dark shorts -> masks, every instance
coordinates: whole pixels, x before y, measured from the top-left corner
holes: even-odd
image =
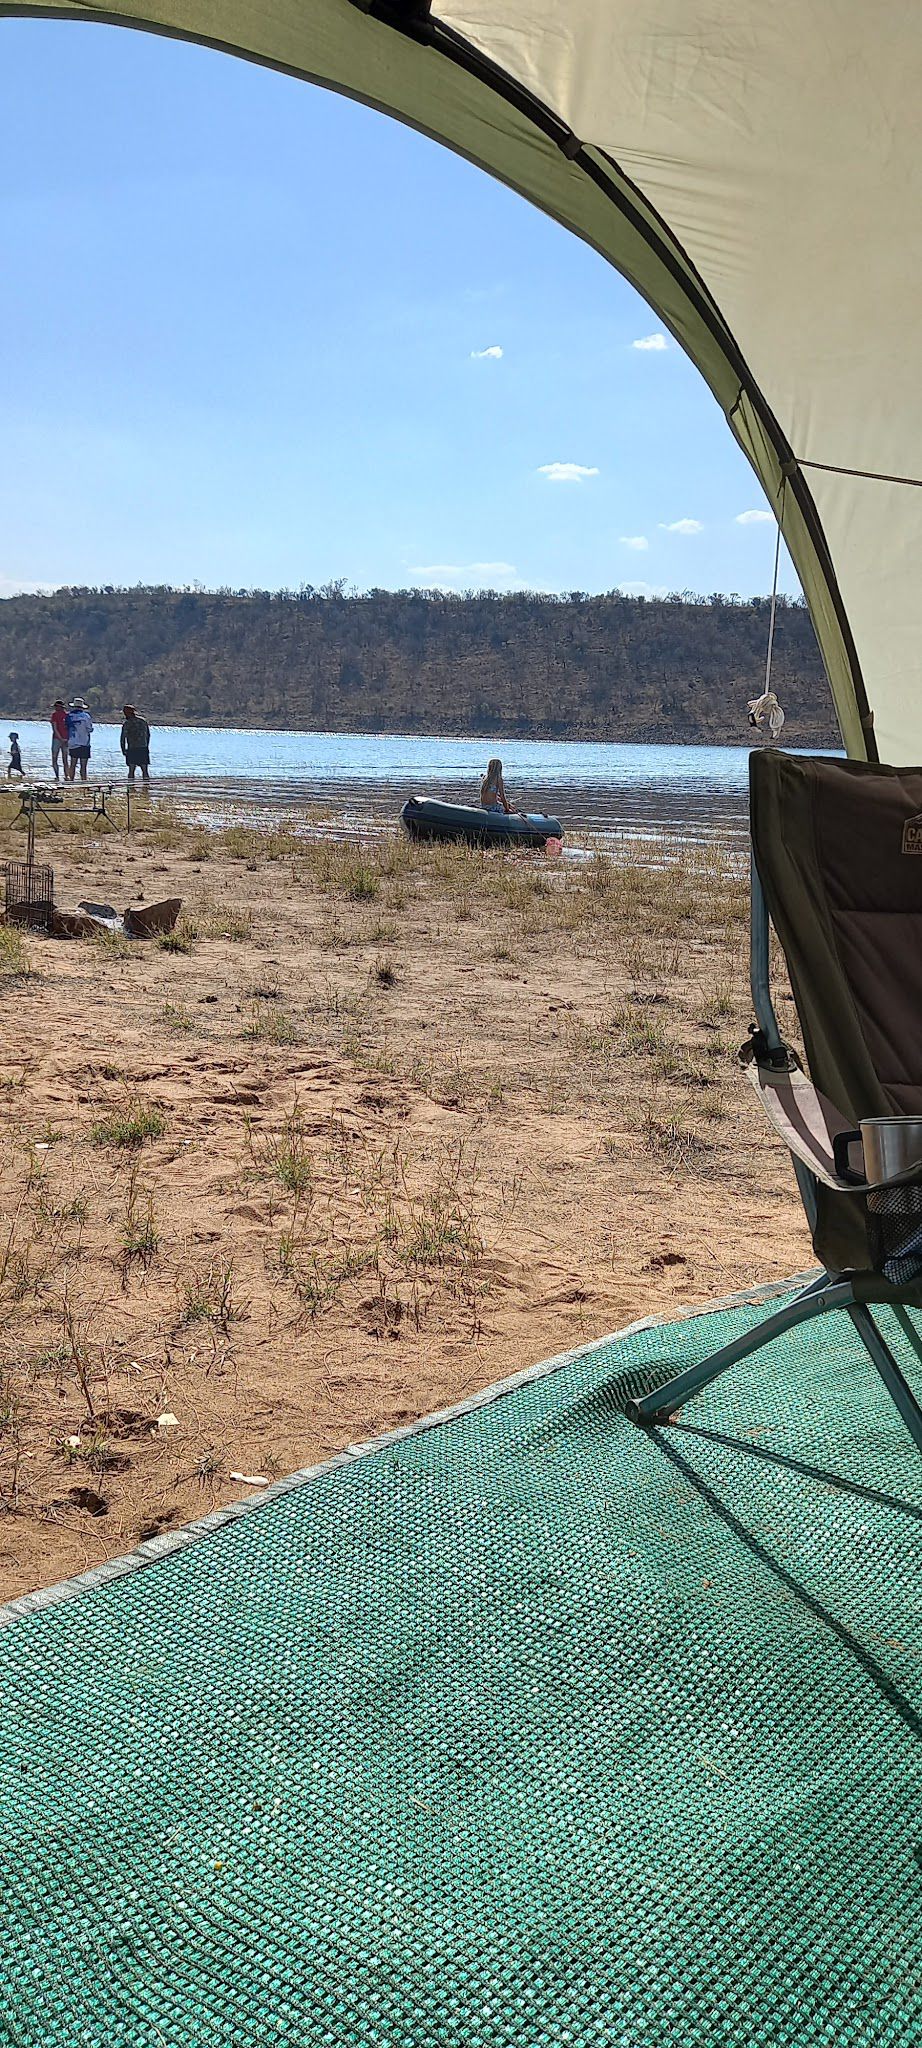
[[[70,760],[79,763],[89,761],[91,749],[89,745],[84,746],[71,746],[69,750]]]
[[[148,747],[143,749],[128,749],[125,756],[127,768],[139,768],[144,769],[149,768],[150,755]]]

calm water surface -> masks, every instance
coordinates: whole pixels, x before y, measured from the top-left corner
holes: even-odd
[[[478,802],[480,780],[490,754],[501,752],[508,792],[513,806],[559,814],[570,842],[588,833],[611,837],[659,834],[695,839],[717,836],[741,840],[746,833],[748,751],[747,747],[629,746],[610,744],[329,734],[160,727],[153,732],[152,786],[196,817],[269,823],[307,813],[333,830],[368,830],[392,821],[408,794],[432,794],[457,802]],[[9,727],[19,730],[26,775],[47,778],[51,761],[47,726],[12,718],[0,727],[3,760]],[[116,726],[97,725],[94,735],[90,779],[106,782],[124,777]]]

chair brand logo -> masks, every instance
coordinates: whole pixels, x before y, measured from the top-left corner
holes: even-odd
[[[902,854],[907,855],[917,855],[922,856],[922,813],[904,822],[902,837]]]

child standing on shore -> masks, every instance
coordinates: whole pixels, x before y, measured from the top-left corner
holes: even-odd
[[[10,758],[7,770],[7,776],[10,780],[14,774],[24,777],[24,771],[21,756],[18,732],[13,731],[9,733]]]

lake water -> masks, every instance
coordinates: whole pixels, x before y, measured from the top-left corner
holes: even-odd
[[[480,780],[490,754],[501,751],[508,794],[514,806],[560,815],[570,844],[588,833],[608,838],[654,833],[697,840],[715,835],[741,841],[747,829],[748,748],[741,747],[637,746],[592,743],[464,739],[157,727],[152,742],[153,793],[168,795],[189,815],[210,820],[293,821],[300,815],[330,831],[368,831],[394,820],[407,794],[432,794],[457,802],[478,802]],[[10,727],[18,729],[27,776],[48,780],[50,765],[49,727],[37,721],[0,720],[0,774]],[[123,780],[117,725],[96,725],[90,771],[93,782]]]

